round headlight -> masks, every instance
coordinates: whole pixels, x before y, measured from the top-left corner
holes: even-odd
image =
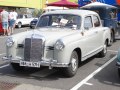
[[[10,47],[14,44],[13,38],[11,37],[10,37],[6,40],[6,44],[9,48]]]
[[[63,42],[60,40],[58,40],[55,44],[55,48],[58,50],[62,50],[65,46]]]

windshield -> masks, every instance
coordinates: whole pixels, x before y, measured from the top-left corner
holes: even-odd
[[[70,28],[79,29],[80,28],[80,24],[81,20],[80,16],[76,15],[64,14],[51,14],[53,15],[49,14],[51,15],[46,15],[42,16],[38,22],[37,27],[47,27],[45,26],[50,27],[59,27],[57,28],[61,27]]]

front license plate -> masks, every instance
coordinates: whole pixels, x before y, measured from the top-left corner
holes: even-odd
[[[31,67],[40,67],[40,63],[38,62],[30,62],[24,61],[20,61],[20,66],[24,66]]]

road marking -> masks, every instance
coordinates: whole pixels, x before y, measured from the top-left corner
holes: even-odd
[[[115,59],[116,59],[117,55],[115,55],[115,56],[103,65],[96,70],[92,73],[89,75],[84,79],[72,88],[69,90],[77,90],[78,89],[89,80],[94,76],[108,65]]]
[[[118,53],[118,51],[112,50],[108,50],[106,51]]]
[[[4,55],[6,53],[2,53],[1,55],[0,53],[0,56]]]
[[[3,36],[1,37],[0,38],[1,39],[2,39],[8,36]]]
[[[94,84],[90,83],[84,83],[87,85],[92,86]]]
[[[9,64],[5,64],[7,65],[0,66],[0,69],[5,67],[9,66]]]

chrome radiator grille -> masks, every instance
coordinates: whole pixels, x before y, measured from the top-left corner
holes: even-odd
[[[29,38],[26,38],[25,41],[24,54],[24,60],[27,61],[33,61],[33,62],[41,60],[43,53],[43,43],[42,39],[32,38],[33,39]]]

